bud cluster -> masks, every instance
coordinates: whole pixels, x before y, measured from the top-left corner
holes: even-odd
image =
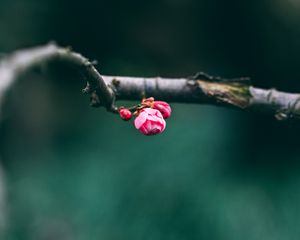
[[[127,108],[123,107],[119,107],[119,114],[122,119],[126,121],[130,120],[133,114],[136,116],[134,123],[135,127],[144,135],[155,135],[161,133],[165,130],[166,124],[165,118],[166,119],[171,116],[172,111],[170,106],[167,102],[161,101],[156,101],[152,98],[147,98],[142,100],[141,104],[134,108],[135,112],[132,114],[131,110]]]

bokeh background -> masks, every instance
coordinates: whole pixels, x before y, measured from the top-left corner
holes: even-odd
[[[253,240],[300,239],[300,153],[299,142],[300,124],[295,122],[276,123],[274,117],[202,105],[172,104],[174,114],[168,121],[166,131],[161,135],[153,137],[144,137],[135,130],[133,124],[121,121],[118,116],[108,113],[103,109],[90,108],[87,97],[80,93],[85,83],[77,74],[64,66],[54,64],[40,70],[25,74],[10,92],[6,100],[0,127],[0,154],[6,182],[6,207],[0,214],[6,217],[2,238],[6,240],[127,240],[177,240],[188,239]],[[149,1],[127,0],[87,1],[47,0],[0,0],[0,52],[8,53],[17,49],[48,43],[51,39],[63,46],[69,46],[91,59],[98,59],[100,73],[111,75],[182,77],[191,75],[200,70],[226,77],[250,76],[254,85],[267,88],[272,87],[285,91],[300,92],[300,43],[300,0],[252,0],[238,1],[206,0],[153,0]]]

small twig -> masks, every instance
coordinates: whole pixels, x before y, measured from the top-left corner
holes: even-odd
[[[261,89],[251,86],[250,80],[246,78],[226,79],[218,77],[213,77],[203,73],[199,73],[191,78],[176,78],[170,79],[157,77],[155,78],[131,77],[107,76],[101,76],[94,66],[95,62],[91,62],[80,54],[72,51],[70,48],[61,48],[52,43],[45,46],[38,47],[25,50],[17,51],[0,59],[0,106],[3,101],[5,94],[19,76],[37,66],[42,66],[54,61],[58,61],[64,64],[68,64],[81,73],[87,84],[83,92],[89,94],[91,99],[91,105],[96,107],[103,106],[109,111],[116,113],[118,109],[115,104],[115,100],[135,100],[139,101],[145,97],[152,97],[170,102],[193,103],[210,104],[264,112],[273,114],[278,120],[295,119],[300,119],[300,94],[284,93],[273,89],[267,90]]]

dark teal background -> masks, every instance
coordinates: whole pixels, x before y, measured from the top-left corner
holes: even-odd
[[[143,136],[136,131],[132,122],[124,122],[117,116],[100,109],[89,108],[87,97],[80,94],[85,83],[77,74],[63,66],[53,65],[28,74],[22,78],[7,97],[0,129],[0,151],[7,182],[7,228],[4,239],[13,240],[92,240],[96,239],[111,240],[180,240],[184,239],[259,240],[300,239],[300,157],[299,138],[300,126],[298,122],[279,123],[271,116],[242,112],[210,106],[181,104],[172,104],[173,114],[167,122],[167,129],[163,134],[151,137]],[[96,1],[22,0],[0,0],[0,51],[5,53],[21,48],[43,44],[53,40],[63,46],[69,45],[85,56],[99,61],[98,68],[102,74],[117,75],[178,77],[192,75],[199,70],[226,77],[251,76],[254,85],[300,93],[299,55],[300,51],[300,3],[295,0],[224,1],[220,0],[156,0],[148,1],[126,0]]]

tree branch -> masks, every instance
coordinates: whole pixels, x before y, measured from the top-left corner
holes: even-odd
[[[94,106],[105,106],[108,110],[113,112],[118,111],[114,105],[114,101],[115,95],[111,87],[107,86],[102,77],[90,61],[78,53],[72,52],[70,48],[60,48],[53,43],[47,44],[49,45],[18,51],[5,57],[0,62],[0,104],[2,103],[6,92],[13,84],[17,80],[19,76],[35,67],[47,65],[51,62],[58,61],[69,65],[80,72],[85,80],[87,81],[87,86],[83,91],[91,95],[91,104]]]
[[[170,102],[210,104],[236,108],[240,109],[264,112],[272,114],[279,120],[284,120],[293,118],[300,119],[300,94],[287,93],[278,91],[274,89],[266,90],[251,86],[250,82],[246,78],[234,79],[224,79],[217,77],[211,77],[205,74],[201,73],[192,78],[148,78],[134,77],[102,76],[88,59],[68,48],[61,48],[52,43],[47,45],[30,49],[18,51],[3,58],[0,62],[0,104],[2,103],[6,92],[19,76],[37,66],[46,65],[51,62],[56,61],[69,65],[80,72],[87,83],[87,85],[82,92],[90,94],[92,107],[104,106],[108,111],[117,112],[118,108],[115,105],[115,100],[140,100],[144,97],[152,97]]]

